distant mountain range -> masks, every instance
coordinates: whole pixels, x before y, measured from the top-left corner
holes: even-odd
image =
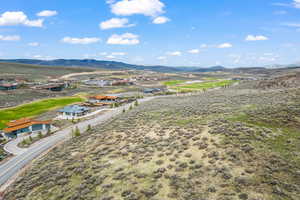
[[[113,61],[106,61],[90,59],[76,60],[78,59],[65,59],[47,60],[25,59],[0,59],[0,62],[13,63],[29,64],[34,65],[55,66],[78,67],[85,67],[100,68],[114,70],[146,70],[160,72],[205,72],[224,71],[227,69],[222,66],[217,66],[205,68],[193,67],[178,67],[158,66],[154,66],[136,65]]]

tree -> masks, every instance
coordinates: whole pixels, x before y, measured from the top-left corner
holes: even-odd
[[[140,105],[138,104],[140,103],[136,100],[134,104],[136,106]]]
[[[78,127],[76,127],[74,134],[75,137],[79,137],[81,135],[80,131]]]
[[[41,131],[39,131],[38,134],[39,139],[41,139],[43,136]]]
[[[46,135],[48,136],[52,134],[51,133],[50,127],[47,131]]]
[[[89,124],[87,128],[87,131],[90,131],[92,128],[93,127]]]

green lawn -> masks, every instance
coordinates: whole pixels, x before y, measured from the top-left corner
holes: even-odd
[[[84,99],[80,97],[62,97],[64,98],[59,98],[47,99],[31,103],[18,106],[17,107],[0,110],[0,129],[2,129],[6,126],[5,124],[11,120],[15,120],[26,117],[33,117],[41,114],[46,112],[50,110],[57,109],[65,106],[71,104],[84,101]]]
[[[174,86],[180,84],[182,84],[186,82],[185,80],[169,80],[171,81],[167,81],[163,83],[165,86]]]
[[[191,91],[207,89],[215,88],[233,84],[234,83],[238,81],[228,80],[222,80],[220,81],[205,82],[199,83],[185,84],[177,86],[171,87],[179,91]]]

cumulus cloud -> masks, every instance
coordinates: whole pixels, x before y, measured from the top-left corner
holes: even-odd
[[[295,8],[299,8],[300,10],[300,0],[294,0],[293,4]]]
[[[160,56],[156,58],[159,60],[166,60],[168,58],[164,56]]]
[[[0,26],[11,26],[20,25],[32,27],[42,27],[43,25],[43,19],[31,20],[29,20],[27,16],[22,12],[21,11],[18,11],[14,12],[7,12],[3,13],[0,17]]]
[[[28,43],[29,46],[31,46],[35,47],[41,45],[37,42],[31,42],[33,43]]]
[[[99,42],[101,39],[96,37],[92,37],[88,38],[89,37],[83,38],[76,38],[68,37],[64,37],[61,41],[61,42],[71,44],[81,44],[85,45]]]
[[[198,49],[191,49],[193,50],[189,50],[188,53],[193,54],[199,54],[200,52],[200,50]]]
[[[229,48],[233,47],[233,45],[229,43],[224,43],[219,45],[218,44],[217,48]]]
[[[12,35],[6,36],[0,35],[0,40],[3,41],[18,41],[22,38],[20,36],[16,35]]]
[[[113,18],[111,19],[100,23],[100,28],[103,30],[115,28],[120,28],[129,27],[136,26],[133,24],[129,24],[129,20],[126,18]]]
[[[258,36],[252,35],[248,35],[245,40],[248,41],[262,41],[270,39],[269,38],[265,36],[261,35],[256,35]]]
[[[121,35],[115,34],[114,34],[110,37],[108,38],[107,43],[107,44],[116,45],[136,45],[140,43],[139,38],[139,36],[131,33],[126,33]]]
[[[167,52],[167,55],[172,56],[180,56],[183,54],[179,51],[175,51],[173,52]]]
[[[111,54],[111,55],[118,56],[124,56],[128,54],[124,52],[114,52],[112,53]]]
[[[146,16],[150,16],[154,17],[164,13],[164,9],[165,5],[159,0],[121,0],[115,3],[111,3],[111,10],[113,14],[124,16],[128,16],[136,14],[141,14]]]
[[[300,28],[300,23],[282,23],[283,26],[286,26],[296,28]]]
[[[42,11],[38,13],[37,12],[37,16],[42,17],[49,17],[54,16],[58,14],[58,12],[54,10],[45,10],[43,11]]]
[[[200,48],[208,48],[208,45],[207,44],[204,44],[200,45]]]
[[[166,23],[170,21],[170,19],[164,16],[160,16],[155,18],[154,17],[153,23],[156,24],[162,24]]]

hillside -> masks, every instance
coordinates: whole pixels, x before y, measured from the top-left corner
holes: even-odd
[[[22,78],[31,79],[41,79],[46,77],[50,77],[54,78],[62,76],[68,74],[72,73],[89,72],[95,71],[95,69],[89,68],[72,67],[50,66],[42,66],[30,64],[8,63],[1,63],[0,61],[0,78],[18,77]]]
[[[197,200],[203,199],[220,200],[252,200],[256,199],[267,200],[294,200],[300,198],[300,167],[299,107],[300,93],[299,89],[272,90],[246,89],[250,86],[244,83],[230,88],[211,91],[193,96],[160,98],[134,108],[101,126],[94,127],[88,132],[57,147],[47,155],[33,163],[32,167],[12,185],[3,198],[7,200],[24,199],[37,200],[56,199],[65,200],[69,199],[134,200],[164,199]]]
[[[102,68],[112,70],[146,70],[160,72],[206,72],[224,70],[224,68],[219,66],[217,67],[208,68],[186,67],[179,67],[157,66],[153,66],[137,65],[129,64],[121,62],[109,61],[102,61],[90,59],[79,60],[75,59],[68,59],[46,60],[23,59],[12,59],[10,60],[0,60],[0,62],[16,63],[29,64],[39,65],[52,66],[62,66],[75,67],[73,66],[80,67],[85,67]]]

